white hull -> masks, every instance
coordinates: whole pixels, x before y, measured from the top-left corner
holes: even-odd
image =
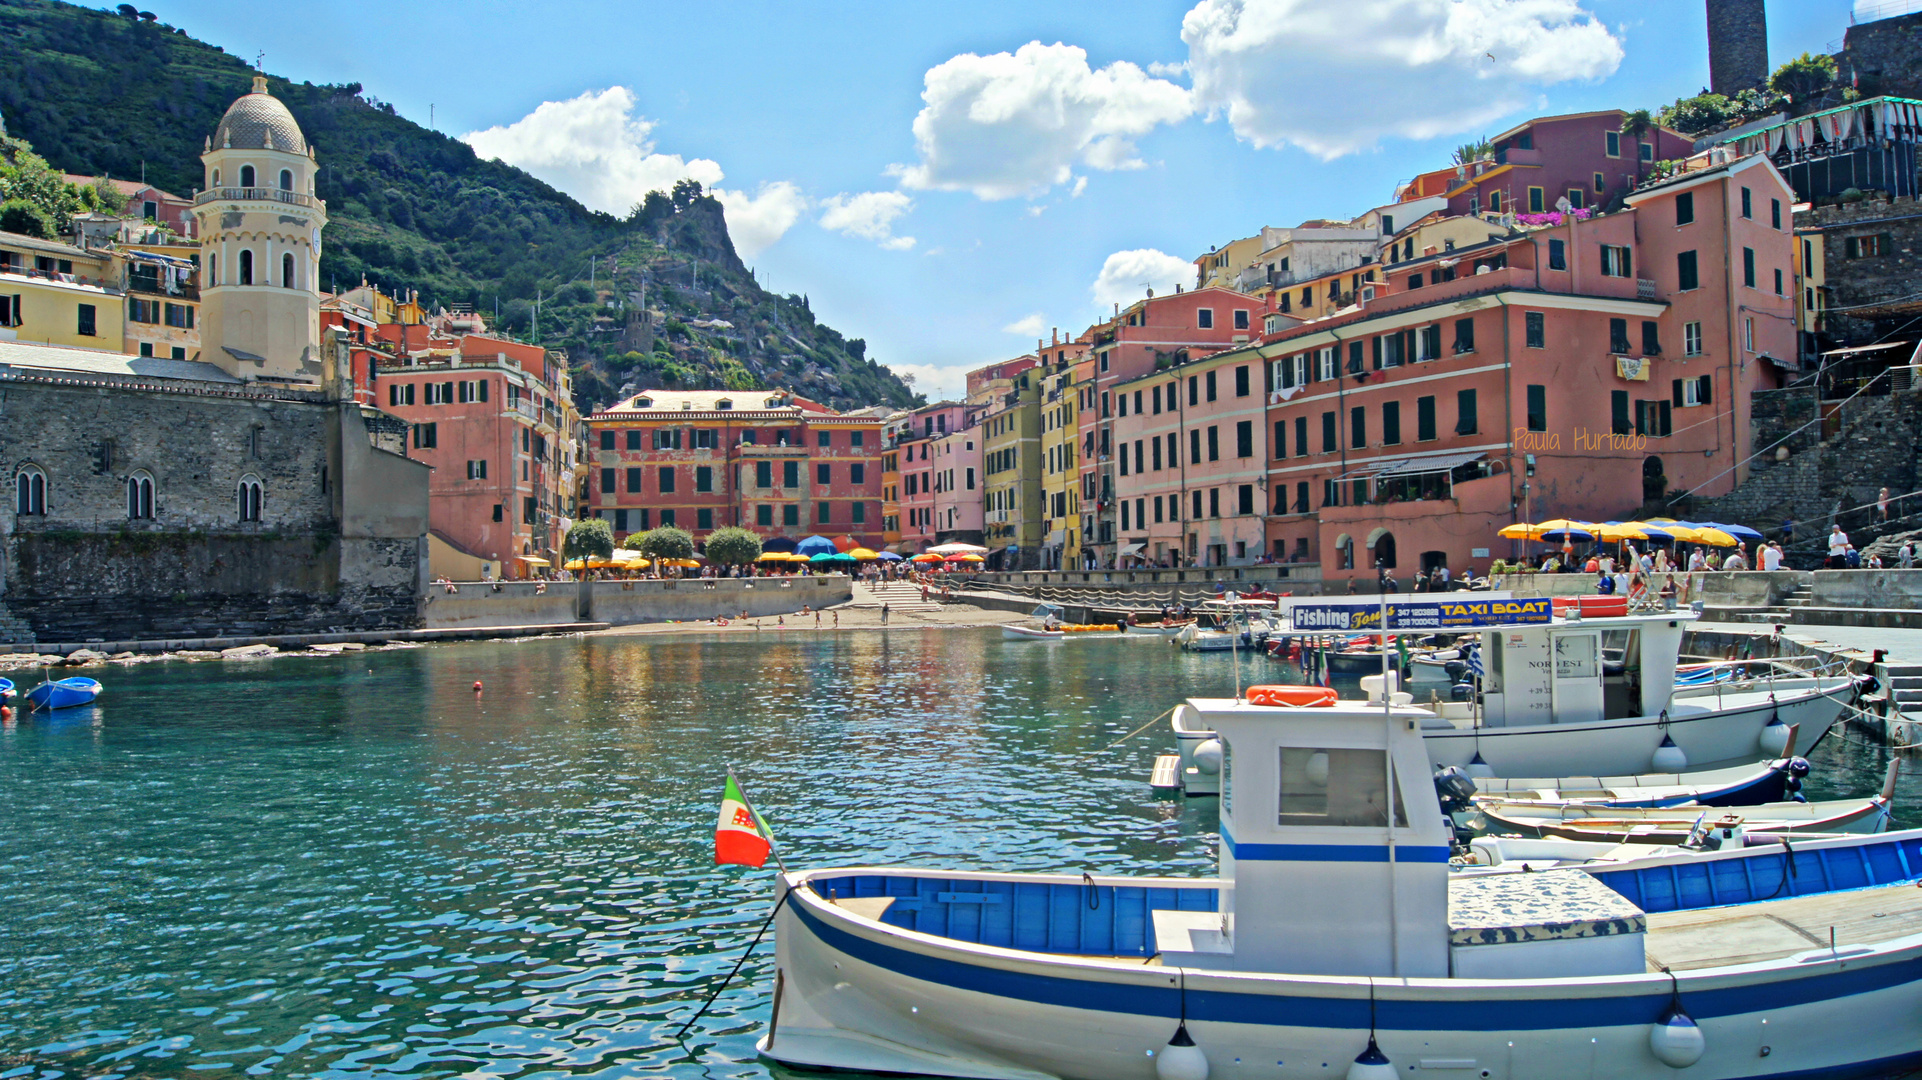
[[[1661,717],[1636,717],[1581,723],[1504,727],[1428,728],[1423,733],[1430,758],[1438,766],[1468,766],[1478,751],[1497,776],[1544,777],[1575,774],[1625,775],[1651,771],[1655,753],[1667,736],[1686,754],[1685,770],[1714,769],[1754,762],[1768,753],[1762,746],[1762,729],[1778,716],[1783,724],[1799,725],[1798,752],[1813,748],[1840,717],[1853,683],[1837,677],[1798,695],[1760,691],[1722,694],[1719,710],[1714,697],[1676,700],[1665,723]]]
[[[1105,959],[993,948],[889,927],[795,888],[778,919],[780,1003],[761,1053],[789,1065],[954,1077],[1098,1080],[1151,1080],[1186,998],[1187,1026],[1215,1077],[1342,1077],[1369,1039],[1371,979],[1232,973],[1145,965],[1140,957]],[[1679,1073],[1651,1054],[1649,1029],[1670,1001],[1670,977],[1661,973],[1562,979],[1372,979],[1379,1046],[1400,1073],[1524,1080],[1667,1080],[1678,1075],[1716,1080],[1745,1077],[1870,1075],[1892,1072],[1922,1055],[1916,1020],[1922,1003],[1922,934],[1829,955],[1826,948],[1763,963],[1678,972],[1676,987],[1707,1042],[1702,1060]],[[1103,878],[1096,884],[1151,885],[1151,880]]]
[[[1057,630],[1052,631],[1005,625],[1001,627],[1003,639],[1013,641],[1057,641],[1066,637],[1066,632]]]

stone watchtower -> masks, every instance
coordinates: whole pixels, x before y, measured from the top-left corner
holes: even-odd
[[[1707,0],[1708,43],[1712,92],[1731,98],[1746,90],[1763,88],[1769,73],[1765,10],[1764,0]]]
[[[201,358],[243,379],[320,383],[323,371],[320,352],[317,278],[326,207],[315,195],[316,159],[288,108],[267,92],[265,77],[254,76],[252,92],[237,99],[226,112],[202,154],[206,186],[195,202],[202,248]]]

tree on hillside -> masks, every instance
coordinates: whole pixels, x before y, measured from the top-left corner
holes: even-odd
[[[758,535],[747,529],[736,527],[724,527],[711,533],[706,541],[705,554],[713,562],[725,565],[746,565],[757,561],[762,553],[762,542]]]
[[[1769,77],[1768,88],[1775,93],[1787,96],[1795,105],[1802,105],[1833,84],[1837,70],[1834,57],[1829,55],[1816,55],[1806,52],[1783,64]]]
[[[594,558],[609,559],[614,549],[613,534],[608,522],[600,518],[586,518],[576,522],[566,535],[563,545],[563,555],[567,560]]]
[[[693,558],[695,551],[692,537],[687,531],[671,526],[663,526],[651,530],[642,535],[634,548],[652,560]]]
[[[1641,180],[1644,167],[1640,146],[1642,139],[1656,128],[1655,121],[1649,110],[1644,108],[1624,112],[1621,130],[1630,148],[1627,152],[1633,153],[1636,164],[1637,184]]]

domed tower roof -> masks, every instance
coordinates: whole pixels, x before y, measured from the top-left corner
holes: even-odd
[[[268,93],[264,76],[254,76],[253,91],[234,101],[221,120],[212,139],[212,148],[267,149],[305,155],[309,150],[300,128],[284,104]]]

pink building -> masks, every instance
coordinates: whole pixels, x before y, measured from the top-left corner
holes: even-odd
[[[1246,349],[1219,354],[1115,385],[1114,433],[1118,524],[1125,546],[1140,545],[1136,556],[1150,565],[1242,566],[1261,557],[1266,549],[1265,530],[1268,453],[1263,361]]]
[[[955,531],[936,508],[942,494],[954,495],[948,484],[967,482],[972,491],[975,474],[965,473],[959,478],[951,476],[956,464],[943,461],[943,450],[951,436],[972,428],[985,407],[964,402],[945,401],[918,408],[908,420],[908,431],[897,445],[899,481],[898,503],[901,509],[901,553],[917,553],[942,542],[943,533]],[[971,468],[979,469],[979,448],[976,444]],[[973,528],[977,534],[981,527],[977,505]],[[962,442],[972,444],[979,442],[971,432]],[[949,498],[947,519],[953,518],[953,499]]]
[[[1269,361],[1269,551],[1277,557],[1319,561],[1328,578],[1371,577],[1377,563],[1403,575],[1445,564],[1455,571],[1515,552],[1495,532],[1514,520],[1619,518],[1680,492],[1724,494],[1745,476],[1751,393],[1778,385],[1794,354],[1789,188],[1766,158],[1711,154],[1693,160],[1682,174],[1631,195],[1621,213],[1502,235],[1482,245],[1397,265],[1379,293],[1356,310],[1293,328],[1241,352]]]
[[[1264,301],[1230,290],[1214,287],[1145,298],[1083,334],[1093,366],[1090,400],[1094,419],[1091,433],[1093,473],[1079,478],[1085,490],[1094,490],[1096,498],[1082,505],[1093,509],[1083,524],[1082,550],[1095,565],[1110,566],[1123,554],[1138,555],[1146,549],[1118,539],[1127,530],[1120,530],[1118,473],[1119,455],[1115,423],[1124,415],[1118,397],[1120,383],[1132,383],[1159,370],[1257,339],[1269,321],[1278,327],[1297,325],[1297,319],[1270,313]],[[1138,391],[1146,408],[1149,402],[1145,384],[1131,387],[1128,415],[1142,416],[1132,408],[1132,398]],[[1129,505],[1129,529],[1136,525],[1136,510]]]
[[[1693,142],[1676,132],[1656,127],[1635,137],[1622,132],[1622,110],[1601,111],[1531,119],[1491,139],[1492,157],[1468,165],[1437,170],[1420,175],[1400,192],[1403,201],[1443,194],[1448,200],[1448,215],[1484,213],[1552,213],[1564,197],[1575,208],[1607,207],[1652,174],[1655,162],[1689,157]]]
[[[981,491],[983,440],[972,415],[963,429],[935,438],[932,457],[934,496],[933,519],[933,543],[963,542],[980,545],[984,543],[984,511]]]

